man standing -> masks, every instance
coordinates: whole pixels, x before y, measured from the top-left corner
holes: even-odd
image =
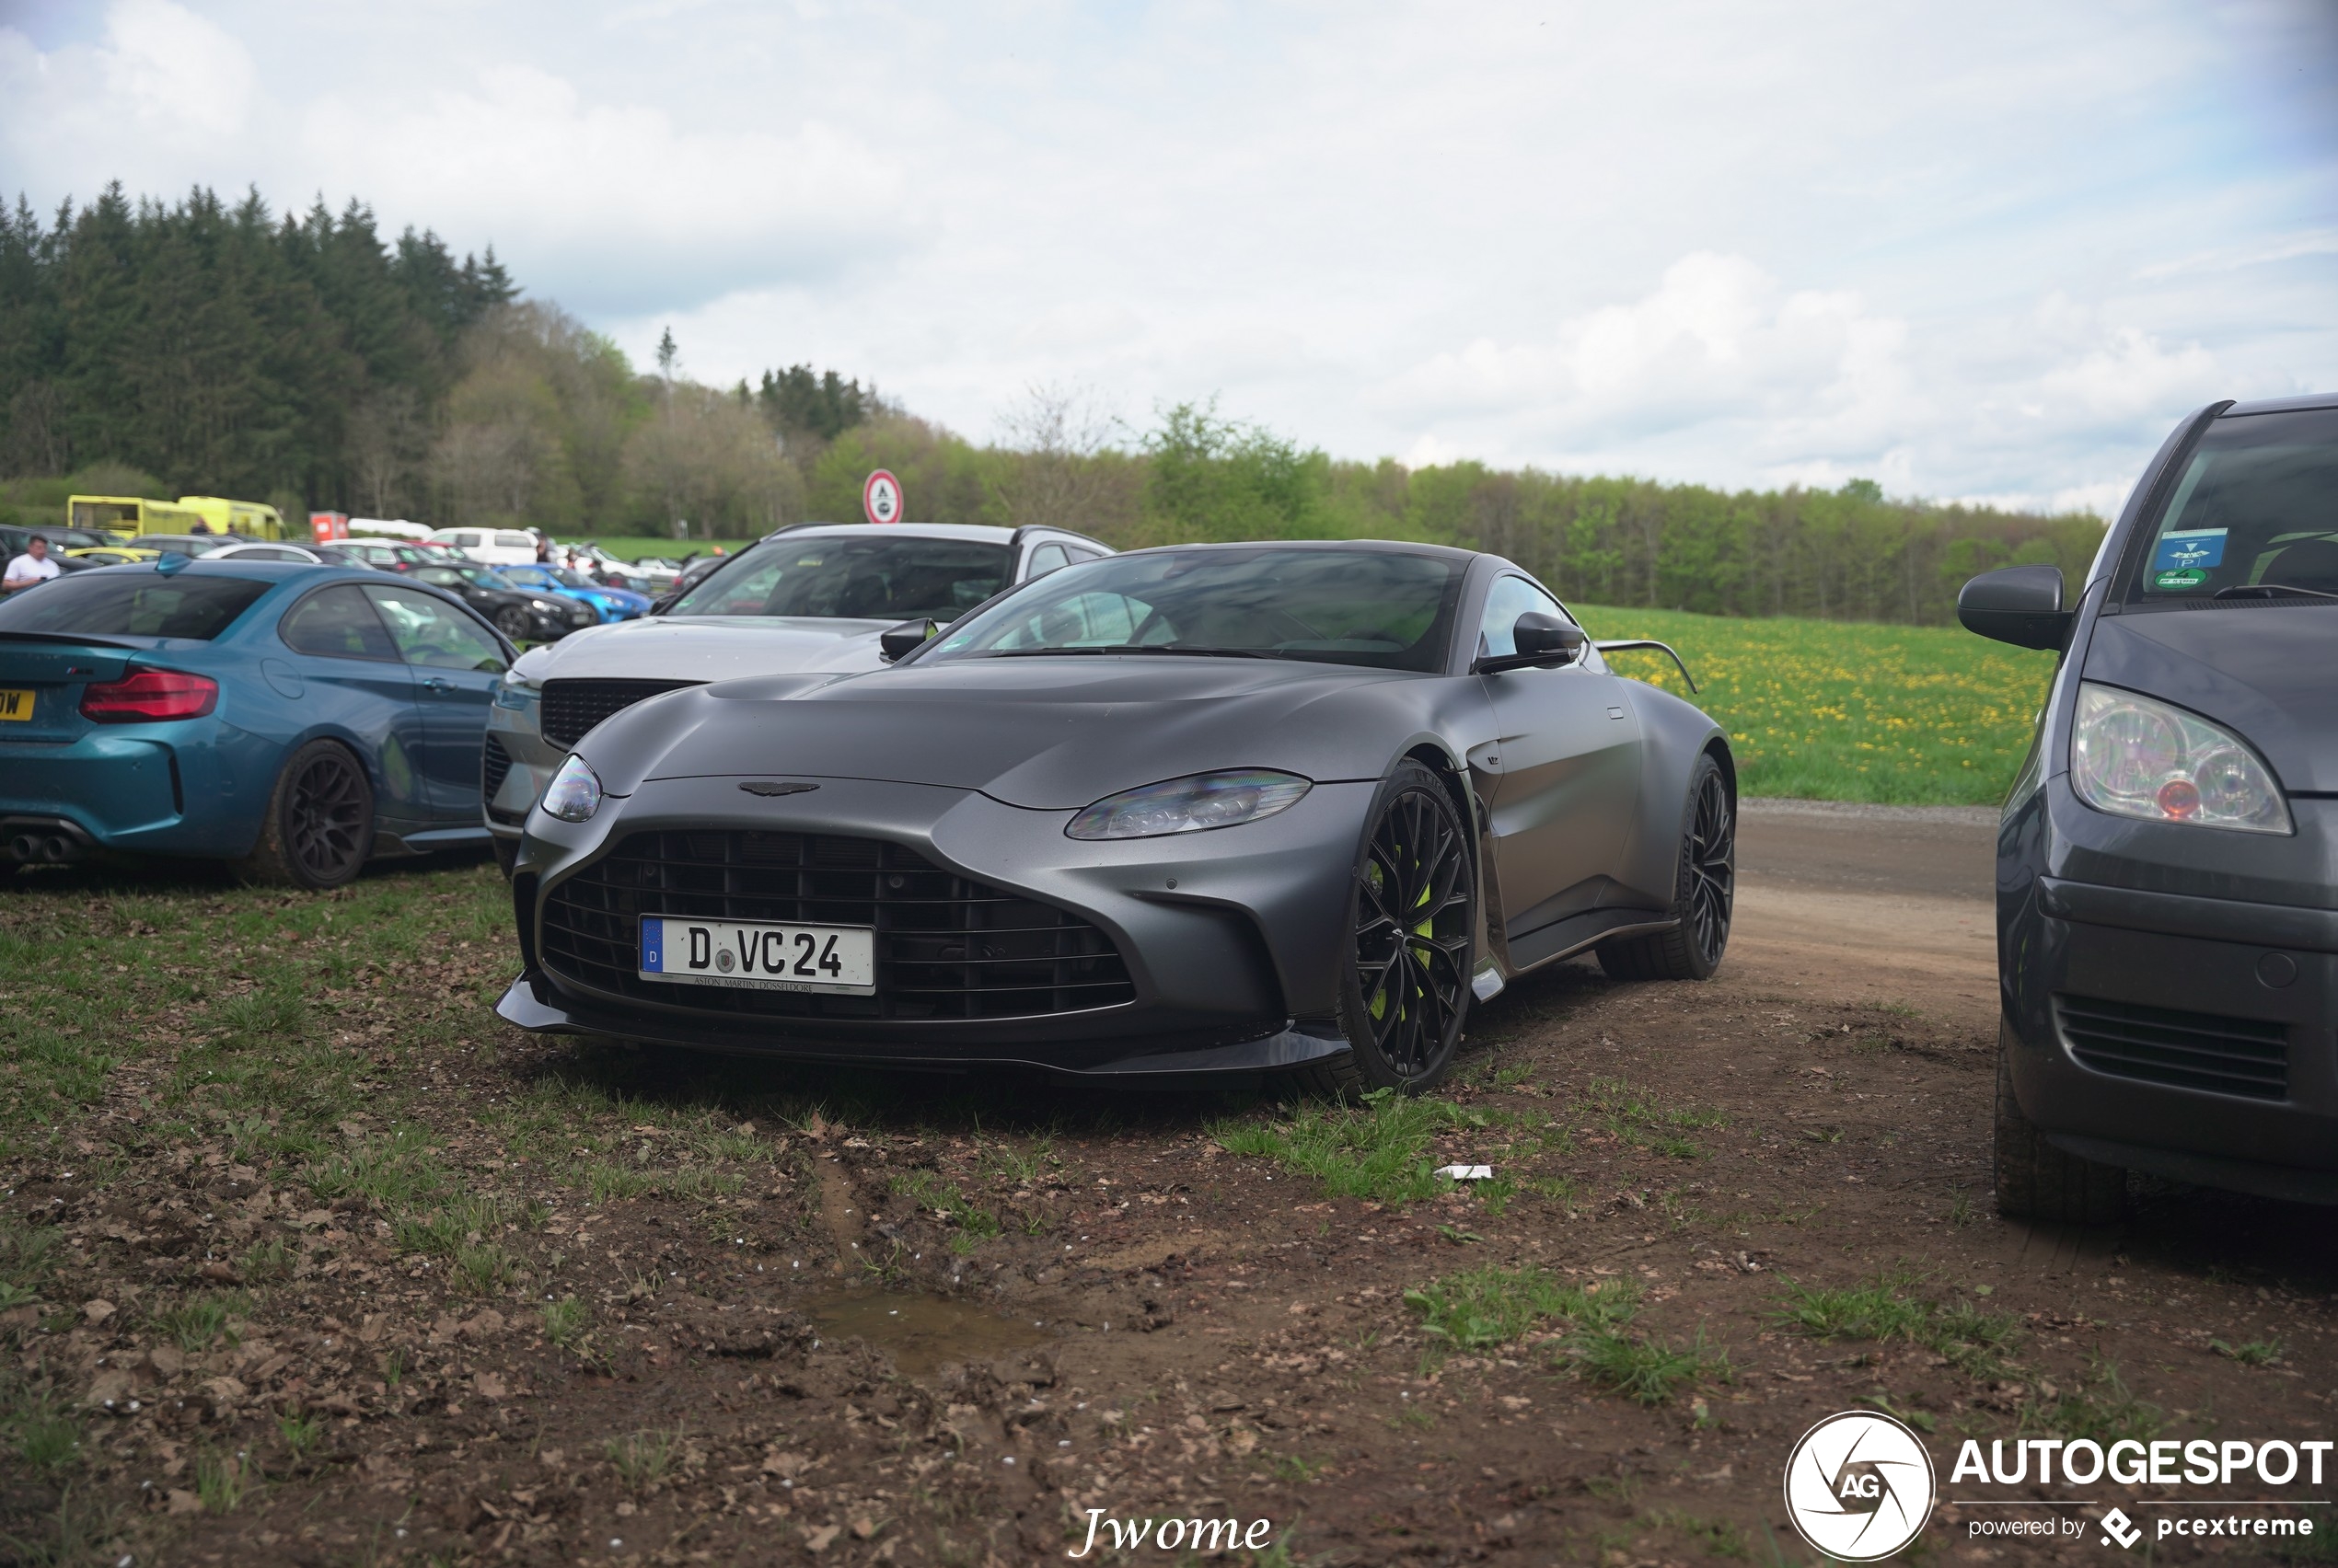
[[[0,591],[13,594],[60,575],[60,567],[49,555],[49,542],[44,536],[35,535],[28,542],[26,551],[10,559],[0,580]]]

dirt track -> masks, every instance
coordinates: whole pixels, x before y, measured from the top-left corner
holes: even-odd
[[[198,1449],[231,1439],[264,1448],[285,1389],[338,1412],[331,1443],[226,1517],[162,1511],[141,1562],[522,1561],[1040,1562],[1080,1547],[1092,1507],[1122,1520],[1205,1515],[1268,1521],[1296,1562],[1810,1562],[1783,1518],[1778,1482],[1788,1446],[1818,1416],[1879,1400],[1925,1424],[1944,1484],[1957,1442],[2054,1432],[2307,1438],[2331,1431],[2332,1224],[2324,1213],[2206,1193],[2159,1193],[2119,1231],[2035,1230],[1995,1218],[1986,1182],[1995,1009],[1986,814],[1754,809],[1744,823],[1740,919],[1725,970],[1707,986],[1615,986],[1581,962],[1522,983],[1476,1019],[1452,1094],[1469,1118],[1435,1135],[1434,1159],[1488,1161],[1525,1185],[1502,1205],[1465,1190],[1406,1205],[1330,1196],[1291,1168],[1225,1149],[1225,1130],[1276,1113],[1220,1101],[827,1078],[659,1056],[635,1059],[505,1035],[501,1058],[421,1055],[445,1108],[447,1159],[510,1174],[549,1214],[517,1247],[597,1314],[583,1354],[549,1344],[524,1289],[495,1309],[462,1304],[349,1215],[259,1339],[279,1357],[193,1368],[231,1378],[195,1415],[124,1424],[103,1483],[159,1499]],[[678,1105],[714,1097],[779,1153],[771,1189],[722,1209],[667,1193],[584,1203],[573,1186],[542,1186],[463,1110],[562,1077]],[[1635,1337],[1707,1350],[1707,1366],[1657,1403],[1602,1391],[1556,1320],[1486,1352],[1441,1354],[1405,1292],[1483,1265],[1541,1267],[1557,1282],[1639,1293]],[[1932,1336],[1814,1338],[1777,1317],[1791,1287],[1853,1287],[1890,1275],[1920,1322],[1982,1321],[1986,1354]],[[1970,1542],[1965,1507],[1944,1506],[1931,1537],[1950,1556],[2078,1560],[2099,1551],[2092,1530],[2063,1546]],[[154,1400],[172,1378],[131,1339],[74,1329],[74,1354],[111,1355]],[[608,1445],[645,1430],[675,1435],[654,1477]],[[974,1234],[952,1193],[1001,1219],[1000,1235]],[[404,1383],[368,1372],[396,1350]]]

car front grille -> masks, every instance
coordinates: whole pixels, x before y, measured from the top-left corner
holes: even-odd
[[[2287,1045],[2286,1026],[2276,1023],[2064,995],[2056,998],[2062,1032],[2075,1058],[2094,1070],[2124,1078],[2256,1099],[2279,1101],[2287,1098]]]
[[[1136,995],[1121,956],[1103,930],[1067,912],[959,876],[888,840],[786,832],[676,830],[630,835],[609,854],[549,892],[542,915],[542,951],[546,967],[605,993],[712,1012],[814,1019],[980,1020],[1079,1012],[1129,1002]],[[639,921],[648,916],[867,927],[874,930],[875,995],[869,997],[772,991],[644,980],[639,976]]]
[[[563,748],[573,747],[589,731],[607,718],[645,698],[703,683],[639,679],[552,679],[544,684],[540,706],[540,730],[546,741]]]

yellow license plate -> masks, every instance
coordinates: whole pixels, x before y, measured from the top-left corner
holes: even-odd
[[[33,716],[35,694],[33,690],[0,688],[0,721],[29,721]]]

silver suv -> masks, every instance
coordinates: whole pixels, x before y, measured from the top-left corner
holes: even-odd
[[[490,712],[484,747],[482,798],[486,820],[506,870],[516,852],[526,814],[569,751],[599,721],[639,700],[680,687],[739,677],[804,672],[852,672],[878,667],[882,632],[920,617],[945,624],[1005,588],[1113,551],[1094,539],[1056,528],[935,525],[798,525],[767,536],[641,619],[588,628],[527,652],[504,676]]]

